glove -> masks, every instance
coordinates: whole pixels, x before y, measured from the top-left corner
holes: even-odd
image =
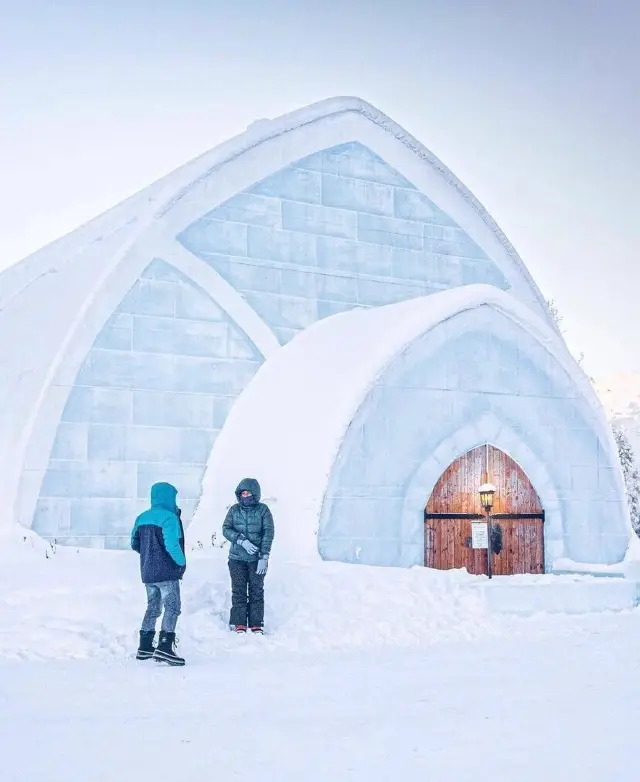
[[[268,565],[268,557],[263,556],[258,560],[256,572],[257,575],[262,576],[266,574]]]
[[[237,542],[251,557],[258,551],[258,547],[245,538]]]

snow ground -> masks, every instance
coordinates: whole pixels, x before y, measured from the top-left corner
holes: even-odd
[[[199,782],[203,779],[332,782],[347,780],[387,781],[426,774],[433,781],[558,782],[637,781],[637,727],[640,681],[637,672],[638,633],[626,630],[533,641],[495,639],[474,644],[445,643],[420,650],[390,650],[365,653],[326,652],[319,655],[258,652],[259,639],[235,639],[242,650],[194,660],[182,671],[126,660],[1,666],[3,689],[0,728],[5,770],[13,782],[133,782],[143,778],[161,782]]]
[[[185,583],[179,647],[189,664],[182,670],[133,661],[136,626],[144,604],[135,555],[129,553],[63,550],[46,559],[44,545],[36,541],[19,546],[0,546],[0,750],[4,778],[16,782],[136,782],[142,777],[159,782],[200,782],[204,775],[220,780],[381,781],[426,772],[431,780],[514,782],[563,782],[570,779],[636,782],[636,727],[640,713],[640,612],[520,617],[490,615],[460,574],[324,564],[305,567],[275,563],[267,582],[269,636],[240,638],[227,632],[227,578],[224,552],[217,550],[191,557]]]

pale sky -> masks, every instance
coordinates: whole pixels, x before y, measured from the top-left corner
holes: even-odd
[[[235,3],[217,0],[45,0],[0,0],[0,270],[62,235],[262,117],[271,118],[328,96],[353,94],[368,100],[411,132],[447,164],[478,197],[513,242],[546,297],[555,299],[564,317],[565,336],[574,354],[585,353],[585,368],[594,375],[640,370],[639,332],[640,162],[640,2],[636,0],[331,0],[245,0]]]

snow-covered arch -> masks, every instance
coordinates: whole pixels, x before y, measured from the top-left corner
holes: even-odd
[[[211,209],[264,178],[309,155],[354,140],[361,142],[407,179],[456,222],[499,268],[507,280],[513,295],[526,302],[555,329],[555,324],[549,313],[541,293],[513,246],[483,206],[455,175],[427,148],[379,110],[358,98],[330,98],[269,122],[258,124],[239,137],[217,148],[203,165],[201,172],[157,210],[165,231],[175,236],[204,214],[203,205],[208,203]]]
[[[527,331],[553,363],[566,375],[574,396],[584,402],[611,476],[616,517],[625,515],[623,487],[614,441],[595,392],[555,331],[510,295],[490,286],[476,285],[377,309],[344,313],[314,325],[273,356],[261,368],[234,407],[215,446],[205,475],[203,496],[191,534],[198,538],[217,528],[239,478],[250,474],[262,479],[266,495],[272,499],[279,521],[279,550],[284,557],[313,558],[318,556],[317,532],[322,519],[332,513],[327,497],[332,476],[346,458],[342,447],[364,400],[388,367],[422,335],[443,326],[462,313],[477,310],[486,305]],[[512,451],[540,480],[542,472],[515,439],[508,443],[503,436],[495,444]],[[464,436],[464,431],[451,441],[459,446],[458,455],[470,444],[490,433],[491,417],[485,417],[487,431]],[[555,498],[544,479],[542,489],[553,513]],[[428,490],[430,466],[422,477],[422,491]],[[628,520],[625,516],[625,534],[628,538]],[[440,335],[446,341],[446,330],[439,329]],[[382,438],[377,447],[386,448]],[[415,560],[397,564],[417,564]],[[551,521],[557,529],[557,516]]]

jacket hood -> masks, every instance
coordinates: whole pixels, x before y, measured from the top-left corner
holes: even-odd
[[[160,507],[176,514],[177,510],[176,499],[178,491],[172,484],[162,482],[154,484],[151,488],[150,497],[152,507]]]
[[[260,502],[261,496],[261,488],[259,482],[253,478],[244,478],[238,485],[235,491],[236,498],[239,502],[241,492],[246,490],[251,492],[255,498],[256,502]]]

